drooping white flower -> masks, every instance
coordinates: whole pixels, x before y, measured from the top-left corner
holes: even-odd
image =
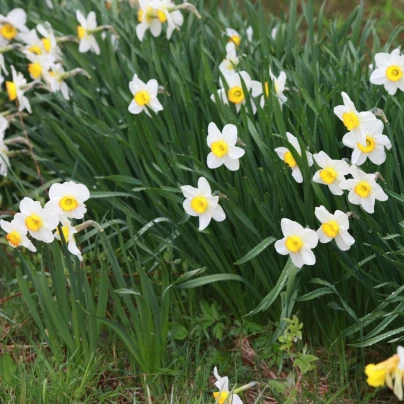
[[[234,171],[238,170],[240,165],[239,160],[245,153],[243,149],[235,146],[238,138],[237,133],[237,127],[231,124],[225,125],[221,133],[216,124],[212,122],[209,125],[208,129],[207,144],[211,151],[207,157],[207,164],[209,168],[214,169],[219,167],[224,164],[229,170]]]
[[[65,71],[62,65],[58,63],[51,65],[51,69],[47,72],[44,72],[43,77],[48,86],[50,91],[54,93],[60,91],[65,100],[70,100],[69,92],[69,88],[67,84],[64,80]]]
[[[139,6],[138,15],[137,15],[139,23],[136,27],[136,33],[140,41],[143,41],[144,35],[148,29],[154,37],[158,37],[161,33],[162,29],[162,23],[167,22],[167,15],[165,11],[161,7],[161,2],[154,0],[139,0]],[[176,21],[178,16],[178,15],[173,16]],[[176,28],[171,26],[170,30]],[[175,24],[173,20],[174,26]]]
[[[336,116],[340,119],[348,130],[348,131],[352,132],[357,136],[358,140],[362,145],[366,145],[366,136],[367,128],[372,127],[377,120],[373,113],[369,111],[365,112],[358,112],[354,104],[346,93],[342,92],[341,94],[343,99],[344,105],[337,106],[333,109]]]
[[[316,172],[313,178],[313,181],[320,184],[324,184],[328,186],[331,192],[335,195],[342,195],[343,191],[340,189],[339,184],[343,181],[345,181],[345,175],[349,175],[350,169],[348,163],[342,160],[334,160],[329,157],[324,151],[320,151],[318,154],[314,154],[313,157],[317,164],[321,169]]]
[[[61,183],[57,183],[52,185],[49,190],[49,201],[45,206],[52,214],[67,217],[67,218],[82,219],[87,210],[87,209],[84,203],[90,198],[90,193],[88,189],[85,185],[76,183],[72,181]]]
[[[133,96],[133,100],[131,102],[128,108],[129,112],[133,114],[138,114],[144,111],[150,118],[151,115],[148,109],[150,109],[157,113],[163,109],[163,107],[157,98],[158,90],[158,84],[157,80],[153,79],[148,81],[147,84],[140,80],[136,74],[135,74],[132,80],[129,84],[129,88]]]
[[[253,30],[252,26],[249,26],[246,30],[247,38],[249,42],[253,42]]]
[[[50,69],[54,59],[47,54],[35,54],[28,51],[23,51],[27,58],[31,63],[28,64],[28,70],[32,79],[35,80],[41,79],[41,78],[46,76]]]
[[[274,39],[276,39],[277,34],[279,29],[279,25],[275,26],[271,31],[271,37]]]
[[[217,404],[222,404],[226,403],[231,404],[243,404],[241,398],[236,394],[230,394],[229,385],[229,380],[227,376],[221,377],[218,373],[217,366],[214,369],[214,375],[216,379],[215,386],[220,390],[217,392],[213,392],[213,396]]]
[[[226,57],[221,63],[218,68],[225,74],[229,73],[234,72],[239,63],[239,58],[237,55],[236,47],[234,43],[233,42],[229,42],[226,46]]]
[[[237,46],[235,47],[239,47],[241,42],[241,37],[239,33],[235,30],[231,28],[226,28],[225,31],[225,35],[229,37],[230,39],[228,40],[232,42]]]
[[[294,265],[300,268],[304,265],[314,265],[316,261],[315,254],[311,251],[318,245],[318,236],[316,232],[310,229],[304,228],[298,223],[283,217],[281,221],[281,226],[284,237],[283,239],[279,240],[275,243],[275,248],[278,253],[282,255],[290,255],[291,258]]]
[[[224,77],[229,89],[227,92],[223,82],[221,78],[219,82],[221,87],[218,91],[219,99],[228,106],[229,102],[235,105],[237,113],[241,110],[241,106],[246,104],[246,96],[244,92],[242,84],[243,79],[246,88],[249,93],[251,92],[252,97],[257,97],[257,89],[261,88],[261,84],[257,81],[251,80],[249,73],[242,71],[238,73],[234,72],[230,72],[224,75]],[[252,109],[254,114],[256,113],[257,109],[252,99],[250,99]],[[212,93],[211,100],[215,102],[215,94]]]
[[[204,230],[209,224],[212,218],[216,221],[220,222],[225,220],[226,216],[221,206],[218,204],[219,200],[219,196],[212,196],[211,188],[206,178],[200,177],[198,181],[198,189],[188,185],[180,187],[185,199],[183,205],[185,212],[192,216],[199,216],[199,230]]]
[[[27,85],[27,81],[24,77],[20,72],[17,73],[14,67],[15,66],[11,66],[12,76],[12,81],[6,81],[6,88],[8,96],[10,101],[18,101],[18,110],[21,111],[25,109],[30,113],[32,112],[30,104],[28,98],[24,95],[24,91],[23,87]]]
[[[84,15],[78,10],[76,12],[76,17],[80,25],[77,27],[77,31],[78,37],[80,41],[79,48],[79,52],[84,53],[91,51],[98,55],[100,54],[100,49],[95,37],[92,32],[92,31],[96,29],[97,27],[96,15],[94,11],[91,11],[85,19]]]
[[[355,242],[354,238],[348,233],[349,225],[349,219],[346,213],[345,213],[337,209],[333,215],[323,206],[315,207],[315,214],[318,220],[322,223],[321,227],[317,231],[320,243],[328,243],[334,239],[338,247],[343,251],[347,251]]]
[[[7,119],[0,115],[0,176],[7,176],[8,170],[9,164],[10,166],[9,160],[7,155],[8,151],[8,147],[5,145],[4,140],[5,132],[8,127],[8,123]]]
[[[362,165],[368,157],[374,164],[379,165],[384,163],[386,159],[386,153],[385,149],[389,150],[393,147],[387,135],[383,135],[384,124],[379,120],[376,120],[371,127],[369,126],[366,132],[366,146],[364,146],[358,141],[357,137],[354,133],[350,132],[345,135],[342,140],[345,146],[354,149],[351,158],[352,163],[358,166]]]
[[[279,101],[281,109],[283,105],[287,100],[287,98],[284,94],[286,81],[286,73],[282,71],[279,75],[279,77],[274,76],[271,70],[269,72],[271,80],[273,83],[276,95]],[[260,104],[263,109],[265,100],[269,98],[270,92],[270,86],[268,82],[264,82],[265,93],[261,99]],[[260,96],[262,93],[262,86],[260,90]]]
[[[32,242],[28,239],[27,234],[27,230],[25,226],[26,225],[22,225],[14,220],[10,222],[5,221],[1,220],[0,224],[2,229],[7,233],[6,238],[10,246],[14,248],[19,248],[17,247],[22,246],[33,252],[37,251],[35,247]]]
[[[283,147],[279,147],[275,149],[275,151],[281,159],[287,164],[288,164],[292,171],[292,175],[296,182],[301,183],[303,182],[303,178],[302,173],[300,169],[297,164],[296,160],[294,159],[292,154],[287,148]],[[286,134],[288,140],[297,152],[301,156],[301,149],[297,138],[290,133],[288,131]],[[310,152],[306,151],[306,154],[309,167],[313,166],[313,158]]]
[[[0,15],[0,46],[5,46],[11,41],[19,38],[19,34],[23,32],[28,32],[28,28],[25,26],[27,18],[26,12],[20,8],[15,8],[8,13],[7,16]]]
[[[83,259],[81,253],[77,246],[74,235],[77,233],[77,230],[72,226],[70,221],[66,218],[61,218],[61,227],[63,234],[64,239],[67,245],[67,247],[70,253],[77,256],[81,262]],[[54,235],[57,240],[61,240],[61,236],[58,228],[56,231]]]
[[[59,222],[59,216],[54,215],[48,208],[42,208],[40,202],[31,199],[26,196],[20,203],[19,207],[21,213],[17,213],[14,218],[17,225],[21,226],[25,226],[31,236],[36,239],[50,244],[54,239],[53,233]]]
[[[372,214],[374,211],[375,200],[386,201],[388,197],[380,186],[376,181],[376,174],[366,174],[357,167],[353,165],[350,169],[350,173],[355,178],[346,180],[340,183],[340,189],[349,190],[348,199],[352,204],[359,205],[368,213]]]
[[[390,53],[379,53],[375,55],[376,69],[371,73],[370,80],[371,83],[377,85],[384,85],[385,90],[391,95],[393,95],[397,92],[397,88],[404,92],[404,55],[401,55],[399,49],[395,49]]]

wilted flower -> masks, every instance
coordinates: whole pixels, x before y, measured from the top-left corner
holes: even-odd
[[[64,216],[68,218],[82,219],[87,210],[84,202],[90,198],[90,193],[88,189],[85,185],[76,183],[72,181],[69,181],[62,184],[58,183],[52,185],[49,190],[49,201],[45,206],[52,214],[57,215]]]
[[[360,143],[365,146],[366,144],[366,135],[368,128],[375,124],[377,120],[373,113],[369,111],[365,112],[358,112],[354,104],[346,93],[342,92],[341,94],[343,99],[344,105],[337,106],[334,108],[334,112],[337,116],[343,123],[347,129],[355,135]]]
[[[27,80],[24,77],[20,72],[17,73],[14,67],[15,66],[11,66],[12,76],[12,81],[6,81],[6,88],[8,96],[10,101],[18,101],[18,110],[21,111],[25,109],[30,113],[32,112],[30,104],[28,98],[24,94],[24,88],[27,84]]]
[[[188,185],[180,187],[185,199],[183,203],[184,210],[190,215],[199,217],[199,230],[204,230],[209,224],[212,218],[216,221],[220,222],[225,220],[226,216],[221,206],[218,204],[219,200],[219,196],[212,196],[211,188],[206,178],[200,177],[198,181],[198,189]]]
[[[67,247],[70,253],[77,256],[81,262],[83,259],[81,253],[77,246],[74,235],[78,232],[77,231],[71,224],[70,221],[66,218],[61,218],[61,227],[63,234],[64,239],[67,244]],[[61,236],[58,228],[56,231],[54,235],[57,240],[61,240]]]
[[[157,98],[158,90],[158,82],[154,79],[148,81],[147,84],[140,80],[135,73],[132,80],[129,84],[129,88],[133,96],[133,99],[128,108],[129,112],[133,114],[138,114],[144,111],[147,115],[151,117],[151,113],[147,110],[150,109],[157,113],[163,109],[163,107]]]
[[[2,229],[7,233],[6,238],[10,246],[14,248],[17,248],[21,246],[25,247],[33,252],[37,251],[35,247],[32,242],[28,239],[27,234],[27,229],[25,225],[17,222],[16,220],[9,222],[1,220],[0,224]]]
[[[343,251],[347,251],[355,242],[354,238],[348,233],[349,225],[349,219],[346,213],[345,213],[337,209],[333,215],[323,206],[315,207],[315,214],[317,218],[322,224],[322,225],[317,231],[320,243],[327,243],[335,239],[337,246]]]
[[[305,229],[298,223],[288,219],[284,218],[281,221],[281,226],[284,237],[283,239],[279,240],[275,243],[275,248],[278,253],[282,255],[287,255],[289,254],[294,265],[300,268],[304,265],[314,265],[316,261],[315,254],[311,251],[318,245],[318,236],[316,232],[310,229]]]
[[[376,69],[371,73],[370,82],[377,85],[384,85],[385,90],[390,94],[393,95],[397,92],[397,88],[404,92],[404,55],[401,55],[399,49],[395,49],[390,53],[379,53],[375,55]]]
[[[218,91],[218,95],[221,101],[226,105],[230,103],[234,104],[238,113],[241,109],[241,105],[246,105],[246,96],[244,92],[242,84],[242,79],[248,92],[252,91],[252,95],[253,97],[257,96],[256,91],[261,85],[259,82],[252,80],[248,73],[244,71],[238,73],[234,72],[230,72],[224,75],[225,80],[229,88],[227,92],[221,78],[219,83],[221,88]],[[254,114],[256,113],[257,109],[253,101],[250,100],[252,109]],[[212,93],[211,100],[215,102],[215,94]]]
[[[372,214],[374,211],[375,200],[386,201],[388,197],[383,190],[380,185],[376,183],[376,174],[366,174],[357,167],[353,165],[350,169],[350,173],[355,178],[346,180],[340,183],[340,188],[344,190],[349,190],[348,199],[352,204],[359,205],[368,213]]]
[[[227,376],[221,378],[218,373],[217,366],[214,369],[214,375],[216,379],[215,385],[219,390],[219,392],[214,392],[213,395],[215,400],[217,404],[222,404],[226,403],[231,404],[243,404],[241,398],[236,394],[231,394],[229,388],[229,380]]]
[[[20,32],[28,32],[28,29],[25,24],[26,24],[27,16],[24,10],[20,8],[15,8],[8,13],[7,16],[0,15],[0,46],[6,45],[14,39],[18,38]]]
[[[36,239],[50,244],[54,239],[53,233],[59,222],[59,216],[55,216],[48,208],[42,208],[40,202],[31,199],[26,196],[20,203],[20,213],[15,214],[14,220],[17,226],[25,226],[31,236]]]
[[[226,46],[226,57],[221,63],[218,68],[224,73],[222,74],[226,74],[230,72],[234,72],[235,68],[238,66],[239,62],[239,58],[237,57],[237,53],[235,44],[233,42],[229,42]]]
[[[283,147],[279,147],[274,150],[282,160],[290,167],[292,171],[292,175],[296,182],[301,183],[303,182],[303,178],[302,173],[300,169],[297,164],[297,163],[292,154],[287,148]],[[290,133],[288,131],[286,134],[288,140],[297,152],[301,156],[301,150],[300,145],[297,138]],[[313,158],[310,152],[306,151],[306,155],[309,167],[313,166]]]
[[[329,157],[324,151],[320,151],[318,154],[314,154],[313,157],[316,162],[322,169],[317,171],[313,177],[313,181],[317,183],[328,185],[331,192],[335,195],[343,195],[343,191],[340,189],[339,184],[343,181],[345,181],[345,175],[349,174],[350,170],[348,163],[342,160],[334,160]]]
[[[342,140],[345,146],[354,149],[351,158],[352,163],[358,166],[362,165],[368,157],[375,164],[379,165],[385,162],[386,158],[386,153],[385,149],[390,150],[392,146],[388,137],[382,133],[384,126],[380,120],[376,120],[373,125],[367,128],[366,135],[366,146],[363,146],[358,140],[356,135],[352,132],[347,133]]]
[[[212,122],[209,124],[208,131],[207,144],[212,149],[207,158],[207,164],[209,168],[214,169],[219,167],[224,164],[229,170],[234,171],[238,170],[240,165],[239,160],[245,153],[243,149],[235,146],[238,138],[237,133],[237,127],[231,124],[225,125],[221,133],[216,124]]]
[[[84,53],[91,51],[98,55],[100,54],[100,49],[95,37],[93,34],[94,31],[97,27],[96,15],[94,11],[91,11],[85,19],[84,15],[78,10],[76,12],[76,17],[80,25],[77,27],[77,31],[78,37],[80,41],[79,48],[79,52]]]

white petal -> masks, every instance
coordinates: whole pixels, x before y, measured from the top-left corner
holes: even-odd
[[[232,159],[238,159],[245,155],[245,150],[239,147],[233,146],[229,146],[228,151],[228,156]]]
[[[305,229],[300,233],[300,237],[302,238],[304,245],[308,248],[312,249],[316,247],[318,243],[318,235],[316,231],[309,229]]]
[[[370,82],[373,84],[377,85],[381,85],[385,84],[388,80],[386,74],[386,68],[378,68],[372,72],[370,78]]]
[[[232,159],[227,156],[226,155],[223,159],[224,165],[231,171],[236,171],[239,169],[240,165],[239,159]]]
[[[206,195],[211,196],[211,190],[210,186],[208,182],[205,177],[200,177],[198,180],[198,188],[201,193],[206,196]]]
[[[323,206],[321,206],[315,208],[315,215],[320,222],[322,223],[326,223],[330,221],[334,220],[334,216]]]
[[[296,166],[292,168],[292,175],[296,182],[301,183],[303,182],[303,178],[302,173],[298,166]]]
[[[289,251],[286,246],[285,241],[286,243],[286,238],[283,238],[283,239],[276,241],[275,246],[276,251],[280,254],[282,255],[286,255],[289,254]]]
[[[306,265],[314,265],[316,261],[315,255],[311,249],[304,246],[300,251],[303,263]],[[318,237],[316,232],[316,237]]]
[[[281,228],[284,236],[286,237],[291,236],[298,235],[302,233],[304,229],[300,224],[296,222],[286,218],[281,219]]]
[[[191,198],[191,199],[198,196],[200,194],[199,189],[188,185],[184,186],[181,186],[180,188],[185,198]]]
[[[207,164],[208,168],[213,169],[215,169],[223,165],[224,161],[224,159],[216,156],[212,153],[209,153],[207,157]]]
[[[226,219],[226,215],[223,209],[220,205],[217,205],[216,208],[211,210],[212,217],[215,221],[220,222],[224,221]]]
[[[206,229],[210,223],[212,217],[212,213],[209,211],[206,212],[199,216],[199,229],[200,231]]]
[[[233,146],[236,144],[238,136],[238,131],[236,126],[232,124],[229,124],[225,125],[222,132],[223,140],[225,140],[229,145]]]
[[[183,202],[183,207],[186,213],[190,215],[195,217],[200,215],[192,208],[191,203],[191,199],[185,199]]]
[[[299,268],[303,268],[302,267],[304,264],[302,256],[299,251],[299,253],[290,253],[290,256],[294,265]]]

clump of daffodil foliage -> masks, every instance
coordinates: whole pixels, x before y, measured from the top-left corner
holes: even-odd
[[[158,0],[90,2],[49,0],[40,5],[37,15],[26,13],[23,0],[0,10],[0,60],[4,105],[0,136],[0,169],[3,203],[15,212],[16,198],[4,187],[13,186],[18,190],[55,187],[73,180],[87,189],[85,196],[71,193],[67,184],[57,199],[50,191],[49,209],[26,212],[23,205],[14,227],[3,225],[9,244],[36,248],[26,236],[51,243],[60,214],[71,231],[68,203],[84,203],[88,198],[95,215],[113,221],[111,237],[130,247],[139,242],[142,250],[156,256],[169,248],[175,250],[183,263],[177,277],[186,276],[181,288],[203,287],[202,292],[221,300],[235,318],[248,315],[259,323],[272,322],[277,325],[270,342],[280,341],[291,356],[291,344],[301,337],[299,321],[291,316],[298,310],[307,331],[324,344],[343,341],[359,348],[401,336],[404,224],[403,136],[404,62],[398,27],[387,28],[380,39],[377,23],[362,4],[354,8],[348,18],[331,20],[311,2],[291,1],[287,14],[277,19],[259,2],[224,1],[221,7],[207,0],[186,1]],[[312,367],[305,351],[293,363],[303,373]],[[367,372],[374,386],[383,384],[369,367]],[[128,258],[120,247],[116,253],[125,262]],[[48,235],[34,236],[44,226]],[[47,215],[58,215],[48,226]],[[73,254],[83,258],[74,243]],[[121,275],[130,270],[122,265]],[[388,370],[386,384],[391,386]],[[29,147],[21,150],[19,142]]]

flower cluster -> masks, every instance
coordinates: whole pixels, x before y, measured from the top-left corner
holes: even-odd
[[[71,223],[70,219],[83,219],[87,210],[84,202],[86,202],[90,197],[89,189],[84,185],[69,181],[62,184],[58,183],[52,185],[49,190],[49,200],[43,208],[39,201],[35,201],[30,198],[26,197],[20,202],[19,207],[20,212],[16,213],[11,222],[1,220],[1,228],[7,233],[6,238],[10,246],[14,248],[22,246],[27,248],[33,252],[37,251],[34,245],[27,235],[36,240],[51,244],[55,238],[61,241],[61,236],[58,226],[60,222],[64,239],[68,246],[68,250],[82,261],[82,255],[76,244],[74,235],[79,231]]]
[[[386,159],[385,149],[391,149],[391,144],[387,136],[382,134],[384,126],[382,122],[378,120],[372,112],[358,112],[354,104],[347,94],[343,92],[342,97],[345,105],[335,107],[334,112],[343,123],[349,132],[343,138],[343,144],[354,149],[351,167],[345,160],[333,160],[323,150],[313,156],[306,150],[306,156],[308,167],[313,166],[313,158],[320,169],[314,174],[313,181],[327,186],[333,195],[343,195],[343,190],[349,190],[348,199],[350,203],[361,206],[366,213],[374,213],[375,200],[385,201],[389,198],[377,182],[378,173],[367,174],[358,168],[368,157],[374,164],[382,164]],[[354,239],[347,231],[349,227],[349,215],[339,210],[332,214],[323,206],[315,208],[315,215],[322,225],[316,232],[309,229],[305,229],[299,224],[288,219],[282,219],[281,224],[284,237],[274,245],[278,253],[284,255],[289,254],[294,264],[300,268],[304,265],[314,265],[316,261],[312,249],[316,247],[318,242],[327,243],[334,239],[338,247],[345,252],[354,244]],[[287,139],[293,150],[281,146],[274,151],[291,168],[294,179],[299,183],[303,182],[302,173],[294,156],[302,156],[301,147],[297,138],[288,132]],[[346,175],[351,175],[352,179],[345,179]]]
[[[404,348],[398,345],[397,350],[397,354],[378,364],[370,364],[365,367],[365,373],[367,376],[367,383],[373,387],[378,387],[386,385],[391,389],[400,401],[403,400],[404,367]]]

